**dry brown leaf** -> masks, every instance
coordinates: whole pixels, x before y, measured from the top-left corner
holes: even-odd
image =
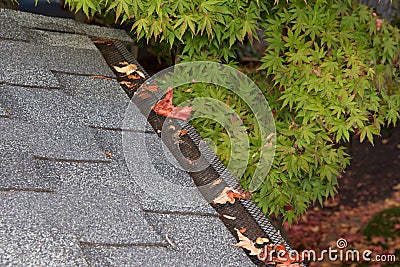
[[[113,157],[112,153],[105,151],[104,153],[107,157],[112,158]]]
[[[136,72],[137,68],[138,67],[134,64],[129,64],[123,67],[113,66],[113,67],[117,72],[127,75],[129,75]]]
[[[181,129],[183,130],[180,130],[178,135],[181,136],[183,136],[187,134],[189,132],[185,129]]]
[[[142,91],[139,95],[140,98],[142,99],[146,99],[150,97],[151,97],[151,95],[147,93],[143,92]]]
[[[247,228],[244,227],[238,230],[238,231],[243,234],[244,233],[247,231]]]
[[[90,76],[90,78],[96,78],[100,79],[111,80],[111,78],[99,75],[92,75],[94,76]]]
[[[187,120],[190,116],[192,109],[192,108],[187,106],[181,107],[175,107],[172,103],[172,97],[173,93],[172,88],[168,88],[165,98],[159,101],[158,102],[153,108],[154,111],[159,115],[171,118],[175,118],[183,120]]]
[[[226,204],[228,202],[232,204],[235,202],[235,199],[228,196],[228,192],[232,192],[234,189],[231,187],[225,187],[219,196],[214,199],[213,202],[215,204]]]
[[[265,245],[269,243],[270,241],[268,238],[258,237],[255,242],[256,244],[261,245]]]
[[[221,183],[222,181],[222,179],[218,179],[212,183],[212,186],[215,186]]]
[[[144,73],[140,71],[136,71],[136,72],[141,78],[145,79],[145,77]]]
[[[136,85],[132,83],[133,82],[125,81],[120,81],[119,84],[127,86],[130,90],[131,89]]]
[[[137,80],[141,79],[139,75],[135,72],[136,73],[131,74],[127,76],[129,80],[130,79],[133,80]]]
[[[393,189],[396,190],[400,190],[400,184],[398,184],[394,186]]]
[[[158,91],[158,86],[156,85],[149,85],[143,84],[141,88],[145,90],[147,90],[153,92],[158,92],[159,90]]]
[[[101,38],[103,39],[99,39],[92,42],[94,43],[101,44],[105,44],[110,42],[113,40],[106,38]]]
[[[235,199],[244,199],[246,200],[251,198],[251,192],[249,191],[241,191],[243,190],[238,191],[231,187],[225,187],[224,189],[218,197],[213,200],[213,204],[226,204],[228,201],[231,205],[232,204],[235,202]]]
[[[224,218],[231,220],[236,220],[236,217],[227,215],[223,215]]]
[[[260,255],[263,251],[264,250],[260,248],[256,248],[253,242],[254,241],[252,241],[241,233],[238,229],[235,229],[237,233],[239,239],[239,243],[233,245],[235,246],[243,248],[249,251],[250,251],[249,255],[256,255],[254,256]]]

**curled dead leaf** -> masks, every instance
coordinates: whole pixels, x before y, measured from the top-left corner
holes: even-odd
[[[182,129],[181,131],[180,129],[179,136],[183,136],[187,134],[189,132],[185,129]]]
[[[215,186],[221,183],[222,181],[222,179],[218,179],[212,183],[212,186]]]
[[[236,199],[242,199],[246,200],[250,199],[252,195],[250,191],[235,190],[234,188],[230,187],[225,187],[219,196],[217,197],[213,200],[213,204],[226,204],[228,201],[231,205],[232,204],[234,203]]]
[[[136,72],[141,78],[145,79],[145,77],[144,73],[140,71],[136,71]]]
[[[263,251],[263,249],[257,248],[255,246],[253,242],[239,231],[238,229],[235,229],[237,233],[239,240],[240,241],[236,244],[233,245],[239,247],[246,249],[247,251],[248,249],[250,255],[256,255],[254,256],[260,255]]]
[[[158,86],[156,85],[149,85],[144,84],[141,88],[145,90],[147,90],[153,92],[158,92],[159,90],[158,91]]]
[[[100,79],[111,80],[111,78],[99,75],[92,75],[94,76],[90,76],[90,78],[95,78]]]
[[[117,72],[127,75],[129,75],[135,72],[136,72],[137,68],[138,67],[134,64],[129,64],[123,67],[113,66],[113,67]]]
[[[94,40],[93,43],[100,44],[106,44],[114,41],[111,39],[105,38],[101,38],[103,39]]]
[[[143,92],[142,91],[139,95],[140,98],[142,99],[146,99],[150,97],[151,97],[151,95],[147,93]]]
[[[124,85],[131,89],[136,85],[131,82],[127,81],[120,81],[119,84]]]
[[[105,151],[104,153],[107,157],[112,158],[113,157],[112,153]]]
[[[187,120],[190,116],[192,109],[192,108],[187,106],[181,107],[175,107],[172,103],[172,99],[173,93],[172,88],[168,88],[167,92],[164,98],[165,99],[160,100],[153,108],[154,111],[159,115],[171,118],[175,118],[185,120]]]
[[[231,220],[236,220],[236,217],[227,215],[221,215],[225,218]]]
[[[132,73],[134,74],[131,74],[127,76],[129,78],[127,79],[136,80],[140,80],[141,79],[139,75],[136,73]]]

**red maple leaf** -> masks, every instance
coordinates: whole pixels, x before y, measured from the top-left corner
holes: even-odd
[[[175,118],[183,120],[187,120],[190,116],[192,109],[192,107],[185,106],[181,107],[175,107],[172,102],[173,90],[169,87],[165,96],[162,100],[158,101],[156,105],[154,106],[153,110],[159,115],[171,118]]]

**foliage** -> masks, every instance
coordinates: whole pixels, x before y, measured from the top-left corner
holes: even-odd
[[[87,16],[92,15],[97,12],[115,14],[115,20],[121,22],[132,21],[132,31],[136,33],[138,39],[145,38],[148,42],[152,39],[164,44],[168,44],[170,48],[174,48],[179,55],[192,56],[206,53],[218,58],[222,58],[226,61],[230,58],[235,56],[235,49],[234,44],[238,41],[243,42],[246,37],[252,39],[257,37],[256,31],[258,22],[262,14],[268,10],[268,6],[260,1],[236,0],[212,0],[208,1],[198,0],[176,0],[172,1],[158,0],[151,1],[131,0],[65,0],[70,9],[78,10],[82,9]]]
[[[280,191],[289,192],[282,197],[284,201],[276,203],[279,196],[270,196],[274,189],[273,183],[265,183],[257,200],[263,207],[271,203],[278,204],[290,202],[296,214],[304,212],[309,200],[323,202],[323,197],[334,196],[338,176],[350,162],[342,143],[349,142],[352,134],[358,134],[362,142],[366,138],[373,144],[373,135],[379,135],[382,125],[395,125],[399,118],[400,94],[398,84],[400,47],[398,42],[400,37],[399,30],[385,22],[378,31],[377,20],[366,6],[354,3],[330,1],[317,1],[307,4],[301,1],[297,1],[290,4],[276,7],[274,15],[263,24],[269,45],[262,60],[264,64],[260,67],[273,77],[269,98],[270,106],[277,111],[276,124],[279,133],[275,166],[271,170],[269,179],[278,182]],[[286,216],[290,221],[291,215],[286,212]]]
[[[367,7],[350,1],[316,0],[306,2],[302,0],[282,1],[274,7],[265,1],[233,0],[160,0],[148,1],[126,0],[65,0],[70,9],[82,9],[88,16],[97,12],[114,13],[117,21],[132,21],[132,29],[139,39],[154,40],[168,46],[184,60],[199,59],[212,59],[227,62],[235,57],[238,43],[257,38],[256,30],[260,24],[265,31],[266,39],[269,45],[263,57],[260,71],[249,73],[263,91],[275,115],[278,136],[274,164],[260,189],[254,193],[254,199],[266,214],[283,214],[286,220],[292,221],[305,212],[309,204],[334,196],[340,174],[350,162],[344,144],[350,141],[352,134],[358,134],[361,140],[366,139],[372,143],[374,135],[379,135],[382,125],[395,125],[400,116],[400,93],[398,85],[400,42],[399,30],[385,22],[378,28],[377,19]],[[222,88],[204,84],[194,84],[175,91],[176,102],[199,97],[212,97],[230,105],[241,119],[248,130],[252,159],[241,182],[245,190],[256,167],[260,137],[254,115],[238,96]],[[217,144],[216,153],[225,164],[231,158],[229,137],[220,124],[205,118],[198,118],[192,122],[200,131],[203,137]]]

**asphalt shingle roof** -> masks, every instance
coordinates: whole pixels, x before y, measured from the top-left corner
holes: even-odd
[[[236,241],[219,219],[218,215],[202,197],[187,174],[169,162],[172,158],[164,149],[161,141],[135,106],[128,106],[129,100],[116,80],[113,73],[89,37],[109,38],[128,43],[132,41],[124,31],[80,24],[74,21],[0,9],[0,266],[254,266],[250,260],[241,249],[232,246]],[[122,147],[122,132],[131,142]],[[109,80],[90,77],[94,75],[107,76]]]

